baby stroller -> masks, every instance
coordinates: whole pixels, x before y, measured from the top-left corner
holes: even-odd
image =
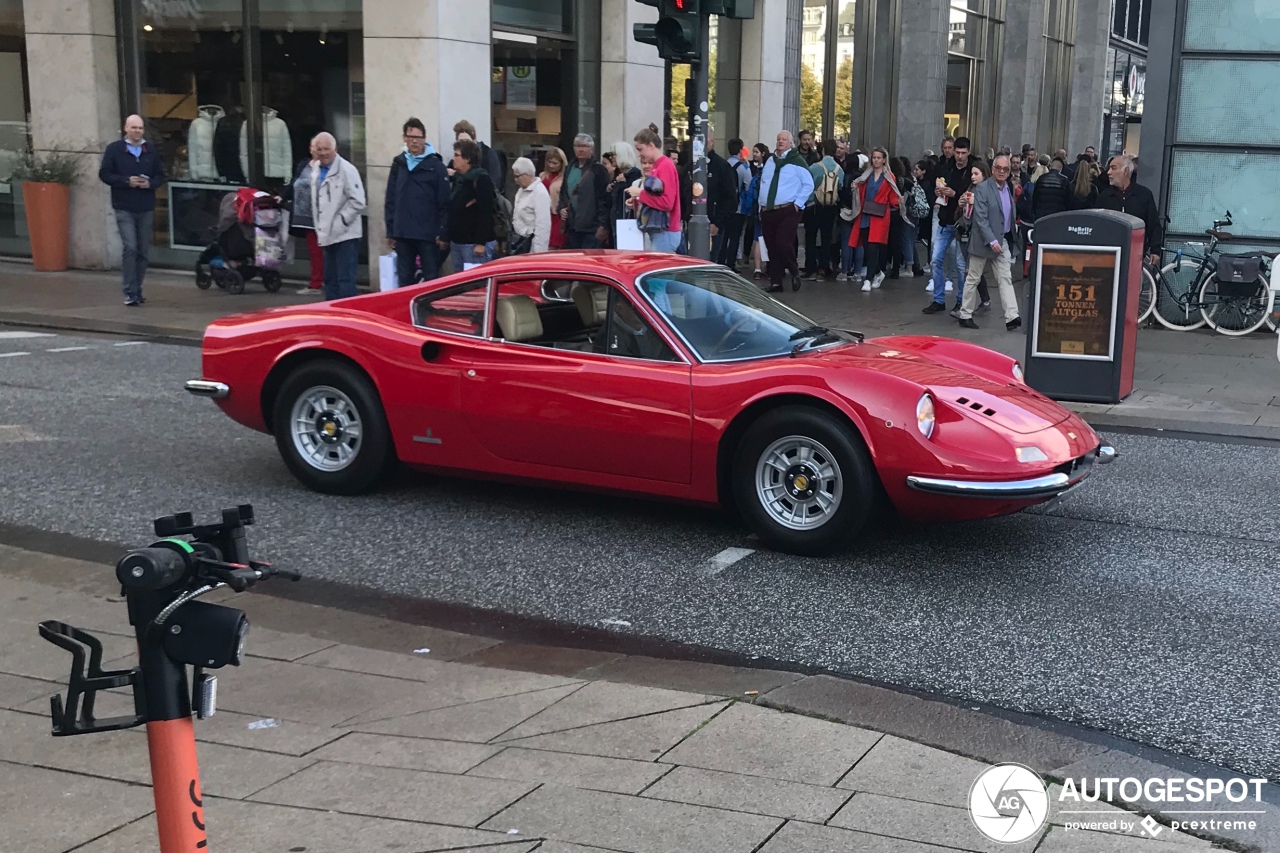
[[[246,282],[258,276],[267,292],[276,293],[282,285],[279,268],[284,259],[288,230],[287,214],[278,198],[264,192],[243,188],[224,197],[220,207],[217,239],[200,254],[195,266],[197,288],[206,289],[215,284],[233,295],[243,293]]]

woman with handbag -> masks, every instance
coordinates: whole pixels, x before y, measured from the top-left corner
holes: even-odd
[[[649,127],[636,134],[634,144],[641,161],[650,168],[640,188],[628,188],[627,192],[638,219],[641,232],[647,234],[654,252],[678,253],[682,233],[679,177],[675,164],[663,154],[661,138]]]
[[[888,164],[888,152],[881,147],[872,150],[869,168],[854,181],[852,199],[855,227],[851,230],[849,245],[855,248],[863,246],[866,252],[866,275],[861,291],[866,293],[879,288],[884,279],[891,228],[891,217],[895,212],[905,220],[904,199],[898,188],[897,180]]]
[[[538,177],[533,162],[527,158],[521,156],[512,165],[513,178],[519,187],[513,205],[512,237],[509,242],[508,251],[513,255],[548,252],[552,227],[551,202],[546,188]]]
[[[992,175],[987,164],[976,160],[971,166],[971,188],[960,196],[956,224],[957,239],[968,269],[970,237],[972,233],[974,202],[973,189]],[[980,303],[978,310],[983,313],[990,309],[991,303],[987,282],[984,275],[979,281],[977,287]],[[958,318],[958,307],[951,313]]]

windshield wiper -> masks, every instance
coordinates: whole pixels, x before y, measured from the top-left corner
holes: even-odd
[[[807,338],[818,337],[831,331],[825,327],[819,326],[812,326],[793,333],[788,340],[791,341],[796,341],[802,338]]]

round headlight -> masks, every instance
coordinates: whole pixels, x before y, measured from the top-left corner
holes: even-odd
[[[1013,377],[1017,382],[1025,384],[1025,380],[1023,371],[1019,363],[1015,362],[1013,365],[1011,370]]]
[[[934,402],[931,396],[925,393],[918,402],[916,412],[918,430],[927,438],[931,437],[936,425],[936,420]]]

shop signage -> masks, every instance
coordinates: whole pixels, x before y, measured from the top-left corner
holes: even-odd
[[[536,109],[537,103],[536,68],[532,66],[511,66],[506,68],[506,107],[514,109],[524,109],[529,110]]]
[[[196,21],[201,17],[202,11],[198,0],[141,0],[141,7],[145,16],[157,22],[162,22],[168,20],[183,20]]]
[[[1121,249],[1113,247],[1045,245],[1040,247],[1036,280],[1038,284],[1038,316],[1034,331],[1032,355],[1053,358],[1113,361],[1115,356],[1115,328],[1118,301]]]

